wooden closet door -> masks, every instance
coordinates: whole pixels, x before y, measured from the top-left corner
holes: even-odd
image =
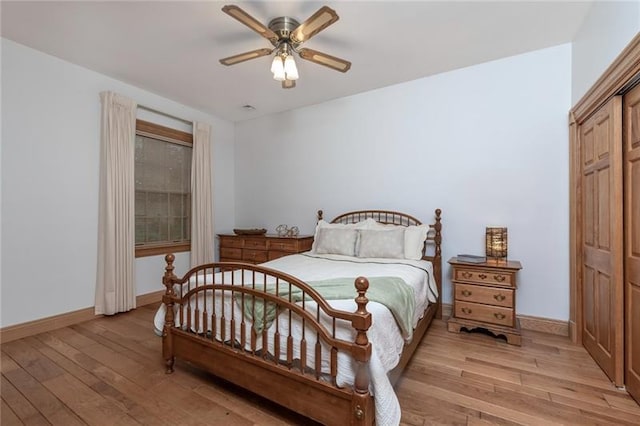
[[[582,161],[582,272],[582,305],[583,311],[582,334],[583,345],[613,382],[620,387],[623,383],[624,371],[623,327],[624,323],[623,249],[622,236],[623,215],[622,206],[622,110],[621,97],[615,96],[580,126],[580,149]]]
[[[625,249],[625,295],[626,301],[625,384],[628,392],[640,403],[640,86],[638,86],[624,96],[623,126],[624,130],[623,148],[624,168],[624,190],[625,222],[624,227]]]

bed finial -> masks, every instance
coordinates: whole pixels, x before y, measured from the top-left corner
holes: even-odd
[[[319,221],[323,220],[323,210],[318,210],[317,213],[317,220]]]
[[[440,259],[441,255],[441,244],[442,238],[441,231],[442,227],[441,220],[441,209],[435,209],[435,222],[434,226],[435,232],[434,240],[435,244],[435,257]]]
[[[369,300],[366,296],[366,292],[369,287],[369,281],[364,277],[361,276],[355,279],[355,286],[358,294],[355,300],[357,307],[356,314],[366,315],[366,319],[360,324],[355,325],[355,327],[358,331],[355,341],[355,343],[361,346],[365,346],[369,345],[367,334],[367,332],[371,325],[371,315],[367,310],[366,306]]]
[[[174,314],[174,302],[175,292],[173,287],[174,281],[177,278],[173,272],[174,271],[174,267],[173,263],[175,259],[174,255],[170,253],[165,256],[166,265],[165,269],[165,273],[162,280],[166,288],[163,298],[163,302],[166,306],[165,320],[162,337],[163,337],[163,357],[165,361],[166,373],[168,374],[173,372],[173,367],[175,358],[173,353],[172,336],[169,330],[175,325]]]
[[[368,366],[372,351],[371,344],[366,334],[372,323],[371,314],[367,311],[366,307],[368,300],[366,296],[366,292],[369,287],[369,282],[366,278],[361,276],[355,279],[355,285],[358,295],[355,299],[357,306],[357,314],[365,315],[356,323],[352,324],[357,331],[355,342],[362,351],[354,351],[353,355],[356,362],[356,370],[354,384],[354,389],[355,393],[353,401],[354,416],[356,420],[353,424],[373,424],[373,410],[370,406],[370,396],[369,391],[370,379]]]

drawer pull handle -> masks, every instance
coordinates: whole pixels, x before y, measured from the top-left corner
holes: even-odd
[[[503,282],[505,280],[505,276],[500,274],[496,275],[495,274],[494,279],[498,282]]]
[[[468,297],[472,295],[472,292],[468,290],[466,290],[466,289],[462,291],[462,295],[466,297]]]
[[[467,279],[472,277],[472,273],[471,273],[465,271],[461,272],[461,274],[462,277]]]
[[[494,294],[494,299],[498,301],[503,301],[506,297],[504,295],[500,294],[496,294],[495,296]]]
[[[499,320],[503,320],[506,316],[504,314],[500,313],[494,313],[494,317]]]
[[[478,275],[480,279],[485,280],[487,277],[488,276],[484,274],[480,274]]]
[[[462,308],[461,311],[465,314],[471,314],[472,312],[472,310],[468,308]]]

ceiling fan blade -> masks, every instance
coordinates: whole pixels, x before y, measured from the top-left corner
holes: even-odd
[[[226,13],[230,16],[234,18],[269,40],[274,43],[278,41],[278,36],[270,29],[258,21],[243,10],[237,6],[233,5],[225,5],[221,10]]]
[[[268,55],[272,53],[273,49],[262,48],[232,56],[218,60],[221,64],[229,66],[232,65],[249,60]]]
[[[347,61],[343,59],[326,54],[312,49],[303,48],[298,51],[301,58],[333,69],[344,73],[348,71],[351,66],[351,62]]]
[[[306,41],[338,20],[339,18],[336,11],[326,6],[324,6],[315,13],[291,32],[290,39],[295,43],[299,44]]]

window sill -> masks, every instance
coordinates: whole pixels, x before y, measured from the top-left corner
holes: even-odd
[[[141,246],[135,248],[135,258],[162,255],[171,253],[184,252],[190,251],[190,242],[183,242],[185,243],[166,244],[150,246],[151,245]]]

